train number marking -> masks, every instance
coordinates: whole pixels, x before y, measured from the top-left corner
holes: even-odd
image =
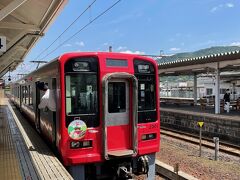
[[[156,129],[158,127],[157,124],[154,124],[150,125],[149,129]]]

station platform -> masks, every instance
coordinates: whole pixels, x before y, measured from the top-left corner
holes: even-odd
[[[0,179],[12,179],[16,180],[20,179],[24,179],[28,180],[33,179],[64,179],[68,180],[73,179],[66,169],[63,166],[59,160],[55,156],[51,150],[44,142],[39,135],[24,119],[18,112],[14,112],[14,108],[9,104],[8,99],[4,98],[4,94],[3,90],[0,90]]]
[[[220,114],[215,114],[213,108],[203,110],[198,106],[183,105],[165,104],[161,104],[160,107],[161,123],[161,127],[186,132],[192,134],[199,135],[199,129],[198,122],[203,122],[204,124],[202,128],[202,133],[203,137],[210,139],[217,136],[220,140],[220,142],[224,142],[235,146],[240,146],[240,138],[239,134],[240,130],[240,118],[239,120],[240,110],[233,109],[229,113],[223,112]]]

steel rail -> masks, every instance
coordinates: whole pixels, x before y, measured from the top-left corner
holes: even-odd
[[[188,133],[182,131],[169,129],[170,128],[161,127],[161,134],[164,135],[168,136],[181,140],[183,140],[190,143],[198,145],[199,143],[199,137],[196,135],[195,135]],[[236,156],[240,157],[240,147],[236,145],[220,141],[220,144],[219,151],[222,152]],[[202,138],[202,146],[204,146],[211,149],[214,149],[214,146],[213,139],[207,138]],[[182,136],[184,135],[188,137],[186,137]]]

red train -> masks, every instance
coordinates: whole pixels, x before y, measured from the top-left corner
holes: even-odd
[[[160,119],[158,87],[158,76],[157,65],[155,61],[149,58],[136,55],[117,53],[90,52],[88,53],[67,53],[55,59],[21,79],[11,85],[11,99],[29,118],[36,128],[52,146],[56,148],[60,155],[63,164],[67,166],[74,179],[94,179],[106,177],[115,177],[130,178],[135,174],[147,174],[153,178],[155,171],[155,153],[159,151],[160,141]]]

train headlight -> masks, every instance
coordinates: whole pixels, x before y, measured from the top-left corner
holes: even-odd
[[[142,135],[142,140],[147,140],[156,139],[156,135],[157,137],[156,133],[152,133],[150,134],[146,134]]]
[[[83,148],[87,148],[92,147],[92,141],[91,140],[88,140],[84,141],[72,141],[70,144],[70,148],[72,149]]]
[[[92,141],[83,141],[82,146],[83,147],[92,147]]]
[[[146,140],[147,136],[145,133],[143,136],[142,134],[142,140]]]
[[[75,149],[80,147],[80,142],[79,141],[77,142],[71,142],[70,145],[72,149]]]

